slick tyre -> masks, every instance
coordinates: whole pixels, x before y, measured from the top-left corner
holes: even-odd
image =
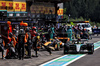
[[[69,45],[68,44],[64,44],[64,54],[68,54],[69,52]]]
[[[89,50],[88,54],[93,54],[94,50],[94,46],[90,49],[92,50]]]
[[[64,49],[63,53],[64,51],[64,54],[68,54],[68,51]]]

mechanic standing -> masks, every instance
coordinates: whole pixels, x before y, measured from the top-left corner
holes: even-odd
[[[70,38],[70,41],[72,41],[72,27],[70,26],[68,26],[67,30],[68,38]]]
[[[25,31],[22,29],[19,30],[18,41],[18,57],[20,61],[22,59],[23,61],[24,55],[24,45],[27,41],[25,34]]]
[[[4,46],[5,44],[3,40],[1,34],[0,37],[0,49],[2,52],[2,59],[4,59]]]
[[[37,52],[37,46],[38,36],[37,38],[36,34],[37,36],[36,27],[32,27],[31,36],[31,37],[33,44],[33,48],[35,52],[36,57],[38,57]]]
[[[54,33],[54,26],[52,25],[50,29],[51,29],[50,35],[50,39],[53,39],[55,31]]]
[[[29,33],[29,29],[30,28],[26,27],[25,32],[26,32],[25,37],[26,35],[27,42],[25,47],[28,52],[28,57],[31,58],[31,34]]]

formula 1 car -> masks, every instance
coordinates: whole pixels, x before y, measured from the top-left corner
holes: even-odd
[[[44,43],[44,45],[49,47],[50,48],[52,49],[50,50],[58,50],[59,52],[60,48],[60,45],[63,43],[57,39],[54,39],[48,42]]]
[[[83,39],[81,40],[77,39],[74,39],[72,42],[71,44],[71,42],[64,44],[64,54],[72,53],[73,52],[78,53],[82,53],[87,52],[89,54],[93,54],[94,50],[94,44],[92,43],[85,43],[83,42],[87,40]]]

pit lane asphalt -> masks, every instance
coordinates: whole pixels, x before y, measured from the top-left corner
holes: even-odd
[[[39,51],[38,54],[39,57],[35,58],[37,57],[33,57],[30,59],[26,59],[22,60],[14,59],[6,59],[4,60],[0,59],[0,65],[1,66],[39,66],[41,64],[51,60],[58,57],[63,56],[63,50],[59,50],[61,51],[52,51],[52,55],[48,55],[50,54],[46,51]],[[69,65],[70,66],[90,66],[88,65],[95,66],[100,66],[100,49],[99,49],[95,51],[93,55],[87,55],[84,57],[76,61]],[[100,36],[93,36],[93,39],[88,41],[92,43],[93,42],[94,43],[98,41],[100,41]],[[32,49],[32,54],[34,54],[33,50]],[[0,54],[0,58],[1,58],[1,52]]]
[[[82,58],[68,65],[69,66],[100,66],[100,49],[97,49],[92,55],[88,55],[88,54]],[[92,40],[90,42],[100,41],[100,36],[94,36]]]

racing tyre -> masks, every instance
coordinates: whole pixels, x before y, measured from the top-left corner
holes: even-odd
[[[94,50],[94,44],[91,49],[91,50],[88,51],[88,54],[93,54]]]
[[[69,52],[68,53],[69,49],[69,46],[68,45],[64,45],[64,54],[68,54]]]
[[[64,54],[68,54],[68,50],[64,49]]]

